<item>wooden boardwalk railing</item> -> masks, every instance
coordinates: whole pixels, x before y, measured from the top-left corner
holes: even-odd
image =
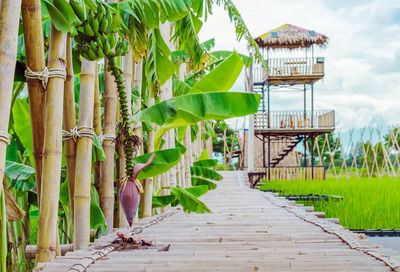
[[[203,200],[213,212],[212,214],[186,214],[180,211],[145,229],[139,235],[143,240],[155,242],[155,246],[146,249],[123,251],[112,251],[89,266],[86,271],[260,271],[391,271],[400,268],[398,260],[400,253],[370,244],[366,238],[352,233],[327,219],[321,218],[321,213],[313,213],[311,207],[302,207],[272,194],[249,189],[242,172],[224,172],[222,181],[218,183],[218,188],[204,196]],[[96,241],[91,250],[70,252],[66,256],[58,257],[52,262],[47,264],[45,271],[85,271],[81,266],[74,266],[75,270],[70,270],[73,265],[92,255],[98,248],[102,248],[117,237],[114,233]],[[157,250],[170,244],[169,251]],[[152,220],[147,218],[140,223],[147,224]]]

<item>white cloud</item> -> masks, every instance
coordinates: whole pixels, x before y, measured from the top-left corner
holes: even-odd
[[[377,124],[382,125],[398,123],[400,91],[400,1],[389,0],[353,1],[310,0],[298,1],[293,0],[279,1],[235,0],[236,5],[253,35],[259,35],[286,23],[290,23],[325,34],[329,37],[329,44],[325,50],[316,50],[316,55],[326,56],[326,77],[315,85],[315,102],[316,108],[336,109],[337,125],[344,129]],[[230,22],[227,14],[222,8],[214,7],[214,13],[204,25],[200,35],[203,40],[216,37],[216,50],[236,50],[242,53],[247,53],[245,41],[236,42],[234,26]],[[271,101],[275,109],[282,109],[302,106],[302,95],[279,94]],[[233,90],[240,91],[244,89],[244,80],[242,76],[234,85]]]

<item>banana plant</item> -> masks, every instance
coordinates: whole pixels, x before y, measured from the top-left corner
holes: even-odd
[[[152,122],[162,127],[156,131],[154,141],[156,150],[160,147],[162,136],[170,129],[188,126],[204,120],[215,119],[219,120],[251,114],[257,111],[260,98],[258,94],[240,93],[227,93],[237,79],[244,64],[238,54],[232,52],[232,54],[201,79],[190,87],[185,85],[187,94],[163,101],[151,107],[136,113],[135,115],[131,117],[131,121]]]

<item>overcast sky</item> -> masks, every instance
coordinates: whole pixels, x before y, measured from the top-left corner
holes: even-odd
[[[336,126],[343,130],[372,125],[382,126],[400,124],[400,0],[388,0],[366,1],[356,0],[293,0],[277,1],[255,0],[233,0],[254,37],[287,23],[319,32],[329,37],[329,45],[324,50],[316,50],[316,56],[325,56],[325,78],[315,84],[315,109],[332,109],[336,111]],[[205,40],[216,37],[216,50],[236,50],[241,53],[248,54],[245,41],[238,43],[235,37],[235,31],[225,11],[215,6],[213,14],[204,25],[200,33],[201,40]],[[302,109],[302,95],[298,93],[277,93],[272,96],[271,102],[273,109]],[[242,75],[233,87],[233,91],[244,91],[244,79]]]

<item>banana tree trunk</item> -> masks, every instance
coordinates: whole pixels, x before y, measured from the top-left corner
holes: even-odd
[[[0,123],[0,182],[3,183],[5,168],[6,150],[9,140],[7,136],[9,121],[12,94],[17,50],[18,23],[20,14],[21,2],[20,0],[1,0],[0,21],[0,68]],[[1,271],[6,271],[7,245],[6,229],[7,223],[5,219],[5,200],[2,186],[0,186],[1,212],[1,240],[0,255]]]
[[[69,131],[73,129],[76,125],[75,99],[74,84],[74,76],[72,58],[72,52],[71,39],[68,35],[67,39],[66,52],[67,61],[66,66],[67,77],[64,86],[64,119],[64,130]],[[74,216],[74,199],[75,177],[76,153],[76,144],[73,139],[65,140],[65,153],[67,168],[69,192],[70,207],[72,223]]]
[[[43,40],[43,32],[42,23],[41,4],[41,0],[23,0],[21,8],[23,21],[23,27],[26,58],[26,64],[33,72],[41,72],[45,67],[45,56]],[[45,91],[40,80],[38,79],[28,79],[27,82],[28,90],[31,121],[33,153],[35,166],[36,184],[38,203],[40,207],[41,181],[44,134],[44,127],[45,113],[43,109],[45,108]]]
[[[101,163],[101,174],[99,190],[100,205],[105,217],[108,226],[107,232],[111,232],[113,228],[114,214],[114,162],[115,142],[111,139],[106,138],[103,142],[103,148],[107,159]],[[116,129],[116,118],[118,101],[117,94],[117,89],[114,77],[107,69],[108,62],[105,60],[104,77],[104,94],[103,92],[104,105],[103,134],[115,135]]]
[[[62,152],[62,131],[63,109],[64,83],[64,79],[57,77],[53,77],[49,79],[46,94],[46,107],[44,148],[41,196],[41,201],[39,215],[38,238],[37,246],[38,246],[36,262],[38,263],[50,261],[55,255],[57,229],[58,211],[61,170]],[[49,69],[57,68],[60,69],[65,69],[66,57],[66,45],[67,35],[56,30],[52,24],[51,28],[48,64]]]

